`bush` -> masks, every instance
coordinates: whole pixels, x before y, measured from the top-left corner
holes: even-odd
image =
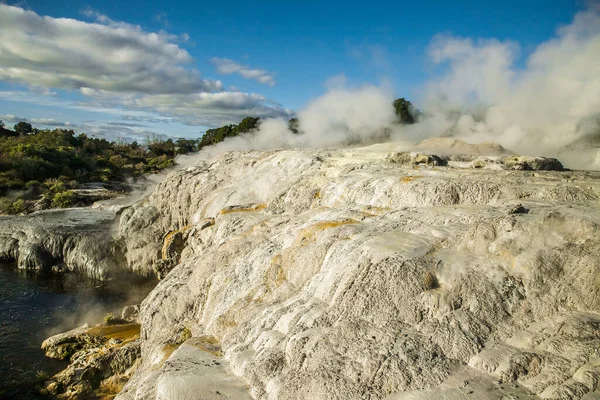
[[[14,202],[13,202],[11,207],[12,209],[12,213],[14,214],[18,214],[26,211],[25,202],[23,199],[19,199]]]
[[[14,199],[6,197],[0,199],[0,212],[7,214],[19,214],[25,212],[30,208],[31,204],[22,199],[12,200]]]
[[[32,125],[24,121],[21,121],[14,125],[14,131],[20,134],[27,134],[32,133],[33,129]]]
[[[67,208],[73,206],[75,199],[75,193],[71,190],[67,190],[65,191],[56,193],[52,198],[51,207],[56,208]]]
[[[5,214],[10,214],[12,203],[11,199],[4,197],[2,198],[0,198],[0,212],[4,213]]]

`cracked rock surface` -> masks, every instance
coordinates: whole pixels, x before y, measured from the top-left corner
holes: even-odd
[[[169,175],[148,199],[123,212],[120,229],[126,239],[128,268],[141,271],[156,269],[162,253],[177,252],[177,261],[140,306],[142,364],[117,398],[122,400],[163,399],[209,399],[403,399],[515,399],[519,398],[600,399],[600,172],[565,171],[552,159],[489,155],[482,151],[463,157],[399,155],[379,147],[342,150],[291,150],[226,153]],[[209,335],[215,348],[198,344]],[[176,247],[164,241],[178,233]],[[214,386],[198,385],[212,375]],[[193,336],[181,344],[182,331]],[[485,156],[487,161],[473,165],[473,161]]]

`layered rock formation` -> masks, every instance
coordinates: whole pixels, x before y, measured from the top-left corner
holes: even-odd
[[[367,149],[337,150],[296,150],[227,153],[169,175],[148,199],[123,212],[120,227],[128,269],[164,277],[141,305],[141,364],[117,399],[398,399],[506,399],[532,397],[568,399],[595,399],[600,397],[600,172],[564,171],[558,160],[504,155],[497,147],[465,156],[456,154],[405,153],[375,146]]]
[[[74,208],[66,210],[55,210],[38,212],[27,216],[0,216],[0,261],[15,261],[19,269],[46,271],[51,269],[75,271],[94,279],[103,280],[108,279],[111,275],[122,271],[122,256],[119,245],[112,239],[111,226],[116,216],[115,210],[105,209]]]

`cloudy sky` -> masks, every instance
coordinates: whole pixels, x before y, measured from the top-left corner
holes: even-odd
[[[37,127],[67,127],[93,134],[136,139],[152,135],[196,138],[210,127],[237,122],[246,116],[291,116],[311,99],[322,94],[327,87],[340,83],[357,87],[364,84],[383,85],[397,95],[419,100],[418,88],[437,75],[445,73],[443,67],[431,62],[431,50],[439,35],[514,43],[517,67],[542,43],[554,35],[558,27],[569,23],[577,12],[589,6],[589,2],[570,0],[537,1],[461,1],[459,5],[447,1],[391,2],[372,1],[358,7],[346,2],[331,1],[247,2],[196,2],[145,0],[116,1],[112,0],[44,0],[0,1],[0,118],[9,126],[20,120],[27,120]]]

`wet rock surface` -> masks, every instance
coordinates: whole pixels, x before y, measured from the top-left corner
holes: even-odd
[[[206,375],[208,349],[176,344],[186,330],[192,340],[210,335],[219,346],[220,366],[210,370],[228,382],[243,383],[252,399],[407,399],[598,398],[600,369],[600,172],[564,171],[557,160],[507,155],[495,145],[485,145],[497,153],[481,151],[433,157],[434,153],[404,153],[375,148],[340,150],[293,150],[227,153],[168,176],[148,199],[123,212],[120,231],[126,241],[128,269],[155,272],[164,258],[174,260],[160,282],[140,306],[142,363],[117,399],[193,399],[197,380]],[[182,240],[168,242],[165,235],[177,231]],[[206,398],[235,398],[219,390]],[[481,157],[487,158],[478,168],[472,163]]]

